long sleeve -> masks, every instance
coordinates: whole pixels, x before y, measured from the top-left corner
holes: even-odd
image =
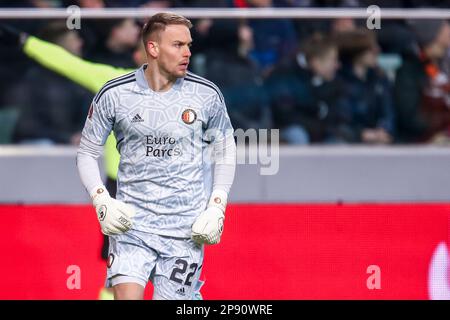
[[[96,102],[95,97],[92,102],[86,122],[82,132],[81,140],[77,155],[77,166],[81,180],[87,191],[91,194],[94,187],[102,185],[102,182],[97,161],[101,154],[102,154],[103,146],[112,130],[115,120],[115,99],[106,94]]]
[[[419,111],[422,91],[421,87],[424,77],[422,73],[409,62],[398,70],[395,82],[394,95],[397,118],[398,132],[401,138],[408,140],[415,140],[421,137],[428,127],[421,116]]]
[[[213,190],[222,190],[229,194],[232,184],[234,180],[236,164],[236,147],[233,135],[226,135],[224,140],[220,141],[215,141],[214,146],[214,153],[215,165],[213,185]]]
[[[215,165],[214,170],[213,190],[220,190],[225,191],[228,195],[234,179],[236,163],[236,147],[234,139],[233,130],[230,119],[228,115],[223,97],[218,95],[212,105],[211,116],[208,122],[208,130],[210,131],[210,135],[207,139],[213,143],[213,156]]]
[[[63,48],[55,44],[41,40],[31,35],[27,40],[24,46],[24,52],[27,56],[36,61],[45,67],[67,78],[93,92],[98,92],[103,85],[108,81],[114,78],[127,73],[132,70],[118,68],[111,66],[87,61],[67,51]]]
[[[80,178],[85,188],[90,195],[92,194],[92,190],[96,187],[103,184],[100,173],[100,170],[98,164],[98,159],[102,152],[102,146],[96,145],[91,142],[85,138],[82,137],[79,149],[77,155],[77,166]]]

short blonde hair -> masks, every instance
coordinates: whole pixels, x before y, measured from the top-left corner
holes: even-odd
[[[142,30],[142,39],[145,46],[146,44],[152,34],[163,31],[165,30],[166,26],[171,25],[184,25],[190,29],[192,28],[192,24],[190,20],[180,15],[166,12],[161,12],[163,13],[158,13],[152,16],[147,22],[144,26]]]

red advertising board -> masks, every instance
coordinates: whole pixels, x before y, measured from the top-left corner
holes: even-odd
[[[450,299],[450,272],[448,252],[450,205],[436,204],[411,205],[407,204],[385,205],[376,204],[354,205],[256,205],[229,205],[227,212],[223,238],[219,245],[207,247],[202,277],[205,282],[202,292],[204,299]],[[0,210],[3,228],[0,236],[1,264],[0,299],[96,299],[103,284],[106,268],[100,257],[102,236],[93,209],[88,206],[3,206]],[[72,286],[75,272],[79,277],[78,287]],[[151,286],[146,293],[151,299]]]

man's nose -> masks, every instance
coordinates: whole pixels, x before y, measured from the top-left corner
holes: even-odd
[[[186,57],[190,57],[191,55],[191,51],[189,47],[188,46],[184,53],[185,58]]]

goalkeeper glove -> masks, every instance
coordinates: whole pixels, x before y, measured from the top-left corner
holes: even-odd
[[[227,192],[220,190],[214,190],[211,196],[207,209],[200,214],[192,226],[192,239],[199,244],[205,243],[206,244],[215,244],[219,243],[223,230],[224,220],[225,216],[224,216],[227,200]]]
[[[28,37],[28,34],[24,32],[18,30],[11,26],[4,24],[0,24],[0,43],[6,45],[10,46],[14,46],[21,49],[24,45]]]
[[[132,219],[135,215],[135,211],[133,207],[121,201],[111,198],[108,192],[104,186],[98,186],[91,192],[91,196],[103,234],[108,235],[123,234],[132,228]]]

